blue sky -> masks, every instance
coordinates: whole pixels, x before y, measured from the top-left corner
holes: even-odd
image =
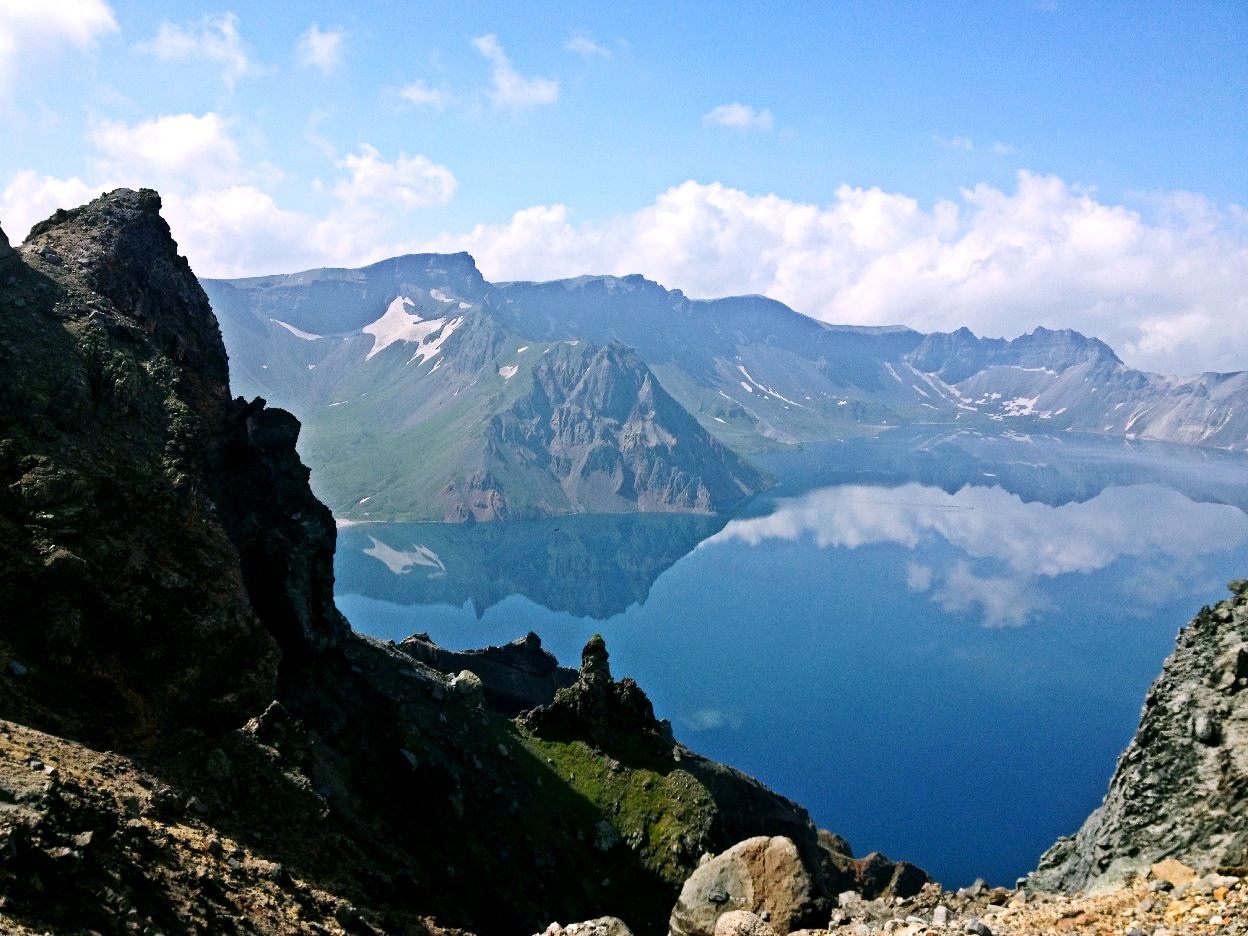
[[[764,291],[822,319],[1017,333],[1038,324],[1078,327],[1107,337],[1139,363],[1165,370],[1228,366],[1248,348],[1227,348],[1218,334],[1248,321],[1248,259],[1248,3],[1069,3],[1065,2],[752,4],[224,3],[0,0],[0,112],[11,131],[0,153],[0,221],[12,237],[56,206],[120,183],[160,187],[174,232],[198,270],[209,275],[268,272],[325,263],[354,264],[408,249],[470,249],[488,276],[507,278],[638,271],[695,294]]]

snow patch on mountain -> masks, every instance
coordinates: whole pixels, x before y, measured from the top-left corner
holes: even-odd
[[[323,336],[304,331],[284,321],[273,318],[270,318],[270,322],[280,326],[295,336],[301,339],[310,341],[321,340]]]

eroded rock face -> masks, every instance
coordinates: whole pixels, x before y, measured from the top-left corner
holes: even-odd
[[[1231,582],[1233,597],[1201,612],[1180,633],[1175,647],[1148,693],[1136,737],[1122,755],[1103,803],[1074,836],[1060,840],[1042,857],[1039,867],[1029,878],[1029,887],[1070,891],[1111,886],[1163,859],[1175,858],[1199,870],[1248,864],[1248,581]]]
[[[759,836],[743,841],[701,865],[684,885],[669,922],[670,936],[715,936],[721,932],[716,922],[732,911],[744,911],[759,918],[765,918],[769,927],[781,936],[807,925],[814,925],[821,915],[826,915],[826,904],[818,900],[814,879],[804,864],[794,843],[786,837]],[[735,921],[732,933],[754,933],[746,925],[749,919]]]
[[[0,713],[41,727],[115,746],[133,745],[173,728],[235,726],[275,693],[278,653],[277,643],[250,599],[215,473],[248,421],[227,395],[225,354],[208,304],[159,215],[156,193],[122,191],[38,224],[18,254],[1,261],[0,297],[0,604],[6,624],[1,637],[6,655],[29,662],[26,678],[0,683]]]
[[[619,739],[626,738],[631,744],[644,739],[657,751],[669,750],[673,743],[670,723],[656,718],[650,701],[634,680],[627,677],[617,682],[611,675],[607,647],[601,636],[596,635],[585,645],[576,683],[557,691],[551,704],[533,709],[522,716],[523,723],[537,735],[556,740],[582,738],[605,750],[610,750]]]
[[[481,681],[486,702],[496,711],[509,716],[552,702],[557,691],[575,684],[577,671],[559,666],[555,656],[542,647],[540,637],[532,632],[503,646],[491,646],[480,650],[452,651],[438,646],[425,634],[416,634],[400,642],[399,650],[449,676],[465,669],[475,674]]]

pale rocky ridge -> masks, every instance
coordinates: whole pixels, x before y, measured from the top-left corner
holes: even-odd
[[[297,414],[307,427],[302,451],[316,469],[318,492],[340,517],[355,519],[478,519],[646,509],[722,512],[760,484],[732,452],[746,457],[803,443],[874,435],[899,426],[942,425],[1033,433],[1079,432],[1243,450],[1248,449],[1248,373],[1155,376],[1128,367],[1104,343],[1069,330],[1039,329],[1013,340],[979,338],[966,329],[926,335],[907,329],[824,325],[764,296],[695,300],[639,276],[588,276],[545,283],[486,283],[467,254],[403,256],[358,270],[316,270],[294,275],[204,282],[217,310],[233,360],[235,389],[274,400]],[[585,483],[573,468],[586,466],[544,428],[556,415],[532,404],[549,382],[548,354],[590,353],[612,348],[618,392],[636,392],[644,382],[670,401],[668,421],[654,420],[674,445],[650,446],[640,464],[620,448],[619,431],[602,423],[592,405],[581,412],[597,440]],[[372,334],[397,303],[412,317],[413,339],[380,347]],[[380,469],[351,459],[366,444],[388,455]],[[677,472],[691,483],[672,485],[673,457],[686,441],[690,450]],[[498,436],[500,423],[528,423],[524,438]],[[436,498],[443,516],[413,516]]]
[[[1147,695],[1137,733],[1120,759],[1103,803],[1073,837],[1062,839],[1046,853],[1027,883],[1033,888],[1071,891],[1111,887],[1145,871],[1155,863],[1172,857],[1200,871],[1248,867],[1248,581],[1231,582],[1232,597],[1202,610],[1178,635],[1176,646]]]

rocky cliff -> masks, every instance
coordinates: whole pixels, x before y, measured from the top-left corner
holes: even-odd
[[[155,192],[119,190],[38,225],[17,252],[0,242],[0,720],[0,929],[6,932],[440,933],[430,917],[484,934],[540,931],[549,921],[616,913],[641,933],[661,933],[681,885],[702,856],[754,835],[788,834],[814,863],[819,900],[855,882],[834,860],[804,811],[741,774],[698,757],[672,741],[637,685],[611,679],[603,649],[595,644],[571,686],[556,670],[545,714],[517,722],[488,707],[479,678],[439,673],[399,648],[354,635],[332,602],[334,522],[308,490],[308,473],[294,451],[300,426],[288,413],[228,396],[226,355],[209,304],[161,218]]]
[[[532,369],[532,388],[489,422],[487,430],[488,476],[496,482],[487,500],[464,503],[460,496],[454,507],[479,519],[490,519],[508,513],[508,484],[537,495],[534,506],[543,513],[581,512],[616,513],[633,508],[652,512],[723,513],[769,484],[766,478],[710,435],[662,387],[636,354],[617,342],[603,347],[577,343],[556,344]],[[458,496],[461,489],[451,486],[447,496]]]
[[[1121,757],[1103,803],[1074,836],[1059,840],[1044,856],[1028,882],[1032,888],[1070,891],[1113,886],[1165,859],[1175,859],[1199,871],[1248,866],[1248,581],[1231,582],[1232,597],[1202,611],[1179,634],[1176,646],[1147,695],[1137,734]]]

